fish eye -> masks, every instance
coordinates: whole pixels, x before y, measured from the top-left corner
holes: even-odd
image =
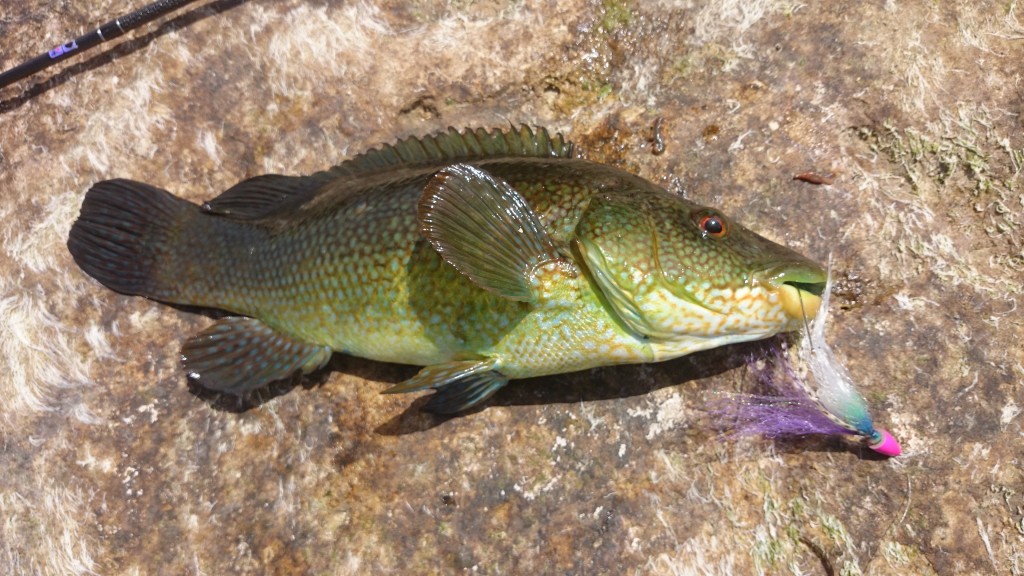
[[[716,238],[723,238],[727,233],[727,229],[725,219],[720,215],[713,213],[705,213],[698,215],[697,221],[698,227],[705,237],[710,236]]]

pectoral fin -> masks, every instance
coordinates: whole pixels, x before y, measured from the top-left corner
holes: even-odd
[[[520,301],[534,301],[536,297],[530,276],[539,265],[559,258],[556,248],[536,214],[517,191],[503,181],[478,168],[465,164],[456,164],[439,171],[426,186],[420,200],[418,215],[422,233],[442,258],[481,287],[509,299]]]
[[[181,351],[182,362],[190,379],[209,389],[240,395],[299,372],[306,374],[325,365],[333,352],[329,347],[304,342],[278,332],[256,319],[244,317],[228,317],[217,321],[214,325],[194,336],[185,343]]]
[[[385,394],[403,393],[431,389],[438,390],[424,407],[425,411],[443,414],[456,413],[470,408],[487,399],[508,382],[508,378],[493,369],[494,363],[490,360],[482,361],[462,361],[425,367],[414,377],[385,391]]]

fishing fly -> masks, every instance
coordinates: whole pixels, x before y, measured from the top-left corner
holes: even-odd
[[[889,432],[874,425],[866,401],[858,391],[848,371],[838,360],[825,340],[824,331],[827,320],[832,282],[830,257],[828,276],[817,315],[809,323],[805,314],[805,332],[795,353],[797,365],[793,363],[793,353],[786,344],[771,348],[767,358],[750,358],[748,366],[759,387],[757,394],[734,394],[711,405],[711,413],[736,436],[758,435],[768,438],[814,435],[837,435],[857,438],[869,448],[885,456],[897,456],[902,452],[899,443]]]

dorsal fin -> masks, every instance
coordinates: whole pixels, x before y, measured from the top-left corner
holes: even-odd
[[[333,177],[327,172],[318,172],[309,176],[289,176],[270,174],[258,176],[241,181],[225,191],[215,198],[203,204],[202,208],[205,212],[242,219],[256,219],[271,212],[282,203],[299,195],[309,193],[330,181]]]
[[[400,168],[435,167],[439,169],[447,165],[501,157],[574,158],[580,157],[578,148],[558,134],[553,137],[543,128],[534,129],[522,124],[518,129],[512,128],[505,130],[467,129],[461,132],[452,127],[446,131],[420,138],[412,137],[362,153],[334,167],[305,176],[262,175],[242,181],[203,205],[205,212],[247,220],[256,220],[273,215],[283,205],[297,206],[314,197],[322,187],[337,179],[361,177],[386,172]]]
[[[340,175],[364,175],[384,171],[394,167],[443,164],[466,162],[493,157],[520,157],[575,158],[580,156],[578,148],[559,134],[552,137],[546,129],[539,127],[535,130],[525,124],[516,129],[512,128],[505,130],[467,129],[460,132],[452,126],[445,132],[419,138],[412,137],[362,153],[328,171]]]

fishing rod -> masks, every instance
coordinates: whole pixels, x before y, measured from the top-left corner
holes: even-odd
[[[159,0],[131,13],[109,21],[94,30],[55,47],[46,53],[42,54],[0,74],[0,89],[90,48],[123,35],[129,31],[153,21],[196,0]]]

